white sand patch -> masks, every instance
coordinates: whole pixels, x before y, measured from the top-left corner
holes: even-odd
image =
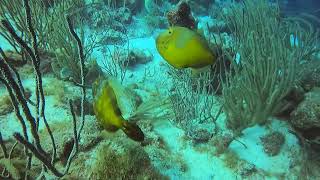
[[[243,131],[243,136],[239,137],[238,140],[245,144],[247,148],[238,142],[234,141],[230,144],[229,148],[239,155],[240,158],[245,160],[250,163],[255,165],[256,167],[264,170],[272,174],[288,173],[293,160],[299,157],[293,157],[299,152],[300,146],[298,145],[298,141],[296,137],[292,134],[288,132],[288,128],[285,122],[274,120],[271,125],[269,129],[257,125],[253,127],[248,128]],[[285,137],[285,142],[281,149],[280,153],[278,155],[271,157],[267,155],[264,151],[262,143],[260,138],[270,132],[272,130],[281,132]]]
[[[158,122],[155,126],[155,130],[164,140],[170,149],[172,154],[179,156],[184,160],[188,167],[188,172],[182,172],[178,173],[173,170],[169,171],[165,170],[161,170],[172,179],[188,179],[193,180],[199,179],[203,180],[216,179],[235,179],[236,175],[229,169],[225,167],[223,161],[218,158],[211,155],[206,152],[200,152],[195,150],[190,141],[186,140],[183,136],[184,136],[184,132],[180,129],[174,126],[169,122]]]

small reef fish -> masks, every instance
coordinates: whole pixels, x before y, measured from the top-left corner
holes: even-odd
[[[212,64],[215,62],[215,57],[209,47],[208,43],[202,35],[195,31],[184,27],[177,26],[173,26],[167,30],[159,34],[159,35],[156,39],[156,45],[157,49],[160,54],[169,64],[178,69],[187,68],[202,68]]]
[[[93,84],[92,90],[93,92],[93,107],[95,115],[98,121],[103,127],[106,131],[114,132],[120,129],[131,139],[137,141],[144,141],[144,134],[140,128],[135,123],[124,120],[120,109],[117,100],[116,95],[112,86],[111,85],[110,80],[105,79],[105,80],[98,78]]]

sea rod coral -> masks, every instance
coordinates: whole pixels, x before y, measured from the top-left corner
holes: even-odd
[[[74,134],[74,143],[72,151],[68,159],[68,161],[63,171],[54,166],[57,159],[57,152],[55,140],[45,115],[45,107],[46,100],[43,92],[42,79],[42,75],[40,71],[40,61],[38,47],[38,41],[33,24],[29,0],[24,0],[23,2],[27,25],[32,38],[32,43],[28,43],[21,38],[8,20],[1,20],[1,24],[11,36],[19,46],[19,48],[24,50],[27,53],[31,60],[33,65],[36,85],[36,102],[34,103],[29,102],[24,94],[25,90],[21,82],[20,76],[17,70],[12,66],[8,62],[7,56],[1,48],[0,49],[1,56],[0,61],[0,81],[6,88],[14,108],[15,114],[22,128],[23,133],[17,132],[13,134],[14,139],[20,144],[24,146],[25,151],[25,156],[27,160],[25,178],[28,179],[31,175],[27,172],[33,167],[33,156],[40,161],[42,165],[42,169],[39,178],[43,178],[44,176],[48,176],[48,172],[50,172],[57,177],[63,177],[68,171],[72,160],[78,152],[78,144],[83,127],[85,118],[83,114],[83,105],[81,111],[81,124],[77,130],[76,116],[74,115],[72,102],[70,101],[71,112],[73,116]],[[82,43],[73,29],[72,23],[69,17],[67,17],[67,21],[70,32],[77,42],[80,64],[81,83],[82,93],[82,105],[86,97],[83,72],[84,66],[84,59]],[[42,122],[42,120],[49,135],[52,143],[52,152],[47,152],[41,144],[41,140],[38,131],[40,122]],[[3,171],[1,178],[9,178],[14,176],[11,166],[6,166]],[[1,138],[1,147],[4,153],[4,158],[8,161],[10,161],[10,156],[6,149],[6,147]],[[37,112],[32,112],[32,108],[29,107],[30,104],[35,106]],[[28,122],[30,126],[26,126]]]

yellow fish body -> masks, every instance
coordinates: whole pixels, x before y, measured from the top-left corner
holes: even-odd
[[[93,107],[95,115],[100,124],[108,131],[114,132],[120,129],[130,138],[136,141],[144,141],[144,135],[140,128],[134,123],[126,121],[122,116],[121,110],[118,105],[116,96],[112,87],[109,80],[103,80],[97,79],[94,83],[92,88],[94,101],[93,102]]]
[[[213,64],[215,60],[215,58],[211,51],[207,42],[200,34],[185,27],[174,26],[176,27],[171,27],[167,30],[161,33],[156,39],[156,45],[157,49],[160,54],[168,63],[174,67],[179,69],[184,68],[201,68]]]

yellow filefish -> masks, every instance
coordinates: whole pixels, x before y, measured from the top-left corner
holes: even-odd
[[[140,128],[135,123],[124,120],[120,109],[118,105],[117,98],[113,88],[111,85],[110,80],[105,80],[97,79],[93,84],[93,89],[92,87],[93,95],[93,107],[95,115],[100,124],[108,131],[114,132],[120,129],[130,138],[136,141],[144,141],[144,134]]]
[[[174,26],[163,32],[159,34],[159,35],[156,39],[156,45],[157,49],[160,54],[168,63],[174,67],[179,69],[184,68],[202,68],[209,65],[213,64],[215,60],[214,56],[210,49],[208,44],[204,37],[198,33],[185,27]]]

